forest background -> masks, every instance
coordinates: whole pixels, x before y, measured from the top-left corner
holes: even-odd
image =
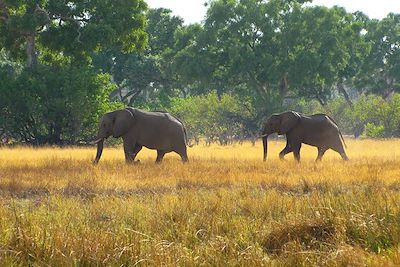
[[[382,19],[372,19],[361,12],[349,13],[342,7],[311,6],[300,0],[215,0],[207,2],[207,13],[202,23],[185,24],[182,18],[173,15],[171,11],[163,8],[149,9],[143,0],[121,1],[95,0],[88,1],[32,0],[0,0],[0,134],[2,143],[50,144],[65,145],[86,144],[95,139],[99,117],[105,112],[127,106],[149,110],[168,111],[182,119],[187,126],[191,140],[196,142],[203,138],[209,143],[227,144],[235,140],[254,139],[259,135],[262,123],[271,113],[287,110],[294,110],[307,114],[325,112],[335,119],[345,134],[376,138],[400,136],[400,45],[400,14],[390,14]]]

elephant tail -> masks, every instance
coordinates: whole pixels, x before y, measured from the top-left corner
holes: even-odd
[[[342,141],[346,149],[347,149],[347,145],[346,144],[343,136],[340,130],[339,129],[339,133]]]
[[[347,146],[344,139],[342,134],[339,128],[338,127],[338,126],[336,122],[331,116],[327,115],[326,115],[336,126],[338,129],[338,131],[340,135],[342,141],[346,149],[347,149]]]
[[[183,129],[185,141],[185,144],[189,147],[193,147],[193,144],[189,144],[188,136],[185,124],[181,120],[174,116],[173,117],[170,113],[171,116],[181,123]]]

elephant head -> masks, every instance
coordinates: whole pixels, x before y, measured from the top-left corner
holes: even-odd
[[[97,143],[97,152],[96,157],[94,161],[95,165],[99,161],[103,150],[103,144],[105,139],[112,135],[113,137],[117,138],[122,136],[127,133],[132,126],[134,122],[135,118],[134,114],[134,110],[126,108],[126,109],[118,110],[104,114],[101,119],[99,126],[97,137],[96,141],[93,143]]]
[[[301,116],[296,112],[290,111],[291,112],[286,112],[278,114],[274,114],[269,117],[266,122],[263,129],[262,133],[263,141],[264,155],[263,160],[266,161],[267,155],[267,139],[269,135],[273,133],[277,133],[281,135],[285,134],[295,127],[298,122],[299,121]]]

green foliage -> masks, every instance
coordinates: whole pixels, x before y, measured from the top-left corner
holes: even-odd
[[[182,26],[183,21],[180,17],[172,16],[171,10],[161,8],[157,9],[150,9],[147,14],[148,18],[148,22],[145,30],[149,37],[148,45],[142,53],[135,51],[131,53],[123,53],[119,47],[112,46],[107,49],[96,54],[93,61],[95,67],[112,75],[117,87],[111,94],[112,99],[125,103],[126,105],[140,107],[159,107],[167,104],[169,97],[175,96],[175,91],[172,86],[172,76],[168,71],[168,67],[169,61],[168,56],[175,42],[174,33],[178,28]]]
[[[0,28],[0,111],[8,116],[0,117],[0,134],[6,129],[8,134],[19,140],[37,143],[71,143],[87,140],[93,135],[96,116],[115,105],[108,100],[149,110],[169,110],[185,120],[191,133],[196,140],[203,136],[210,142],[226,143],[233,138],[254,138],[264,118],[275,112],[294,110],[307,114],[325,112],[333,116],[344,133],[351,134],[368,124],[366,134],[370,136],[400,136],[400,97],[396,93],[399,89],[400,57],[399,40],[400,14],[390,14],[382,20],[371,20],[361,12],[349,13],[339,7],[308,6],[304,0],[245,0],[213,0],[208,2],[207,14],[203,23],[185,25],[180,17],[173,16],[171,10],[162,8],[148,10],[143,0],[118,1],[98,0],[80,1],[41,0],[1,1]],[[88,107],[82,111],[81,103]]]
[[[119,105],[113,104],[108,104],[108,95],[114,88],[109,82],[109,74],[96,74],[91,67],[61,66],[42,66],[34,72],[24,70],[18,75],[5,75],[0,85],[1,107],[2,126],[6,131],[7,135],[11,136],[17,141],[34,144],[74,144],[89,141],[95,139],[98,120],[101,114]]]
[[[356,78],[356,84],[360,91],[361,90],[380,95],[385,98],[389,97],[394,92],[399,92],[400,88],[400,48],[399,44],[400,42],[400,14],[396,14],[390,13],[387,17],[381,20],[372,20],[367,23],[367,32],[365,36],[371,47],[369,54],[362,63],[362,67]]]
[[[0,44],[10,51],[14,57],[26,61],[26,57],[34,57],[36,53],[35,49],[40,50],[46,48],[55,53],[62,53],[66,56],[71,56],[76,59],[87,59],[91,52],[101,50],[112,45],[119,47],[123,52],[131,52],[135,50],[143,50],[147,40],[147,36],[143,29],[145,25],[145,17],[146,3],[142,0],[123,1],[93,0],[86,1],[76,0],[71,1],[49,0],[38,1],[34,0],[25,0],[19,1],[9,0],[2,3],[2,11],[4,15],[0,21]],[[34,50],[25,52],[25,43],[35,44]]]
[[[197,143],[201,137],[205,138],[207,143],[218,142],[226,145],[234,139],[249,137],[249,131],[258,131],[258,129],[247,129],[245,122],[251,120],[254,115],[254,110],[251,104],[248,100],[239,98],[238,96],[226,94],[220,96],[214,91],[202,96],[195,96],[184,99],[180,98],[175,98],[171,99],[171,105],[168,109],[171,113],[176,115],[184,121],[188,129],[189,137]]]
[[[281,0],[261,1],[216,0],[210,2],[204,25],[190,25],[176,33],[177,44],[173,67],[174,71],[179,74],[178,78],[181,82],[181,87],[189,88],[189,92],[193,95],[207,93],[210,88],[216,88],[219,94],[230,93],[251,98],[258,113],[270,114],[283,109],[284,97],[304,97],[308,99],[317,99],[323,106],[334,96],[336,86],[350,81],[359,69],[360,63],[368,52],[368,45],[361,33],[365,27],[364,17],[359,14],[349,14],[342,8],[311,7],[303,5],[304,1],[285,1]]]
[[[121,53],[129,53],[135,51],[143,51],[147,41],[147,35],[144,31],[147,6],[143,0],[121,1],[96,0],[82,1],[73,1],[45,0],[39,1],[27,0],[17,1],[0,1],[0,47],[4,48],[0,55],[0,135],[6,135],[17,141],[34,144],[75,144],[94,140],[99,116],[104,112],[121,106],[121,103],[110,103],[109,97],[115,86],[111,81],[110,75],[97,70],[91,66],[93,53],[113,47]]]
[[[376,125],[372,123],[367,123],[365,126],[365,132],[367,137],[375,138],[379,138],[384,137],[385,131],[385,129],[383,125]]]
[[[287,63],[290,83],[294,95],[317,99],[322,105],[326,105],[328,100],[333,96],[334,92],[333,88],[339,83],[354,76],[358,69],[357,67],[360,62],[366,55],[368,46],[360,33],[364,27],[363,23],[358,19],[356,15],[347,13],[344,9],[339,7],[329,8],[316,6],[295,10],[290,17],[290,23],[288,23],[287,35],[284,37],[286,41],[288,53],[287,55],[288,59]]]

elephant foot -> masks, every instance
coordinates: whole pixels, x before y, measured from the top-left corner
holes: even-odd
[[[135,160],[137,161],[133,161],[133,165],[134,163],[135,165],[140,164],[140,160]]]

